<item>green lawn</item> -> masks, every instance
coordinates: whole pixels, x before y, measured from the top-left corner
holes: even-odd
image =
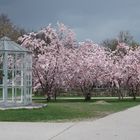
[[[49,105],[48,106],[40,109],[34,109],[28,110],[28,109],[8,110],[0,111],[0,121],[26,121],[26,122],[30,121],[34,122],[41,121],[47,122],[45,121],[71,121],[87,119],[93,119],[100,118],[112,113],[124,110],[130,107],[132,107],[140,104],[140,99],[138,99],[135,101],[134,101],[131,99],[126,99],[122,101],[118,101],[117,99],[105,99],[105,103],[104,101],[103,104],[97,104],[97,101],[100,99],[93,100],[89,102],[84,102],[84,100],[82,99],[58,99],[57,102],[51,102],[47,103]],[[46,103],[46,101],[44,100],[35,100],[35,102],[37,102]]]

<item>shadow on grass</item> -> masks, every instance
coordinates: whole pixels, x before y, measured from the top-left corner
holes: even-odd
[[[132,99],[134,98],[125,98],[120,100],[116,98],[117,99],[111,99],[113,98],[107,99],[102,99],[104,98],[98,99],[91,99],[90,101],[86,101],[83,99],[72,98],[68,99],[70,98],[66,99],[68,98],[64,98],[62,99],[57,99],[56,101],[52,99],[51,101],[50,99],[49,103],[78,103],[76,102],[83,103],[81,102],[85,103],[96,102],[101,100],[109,103],[122,102],[140,102],[140,98],[138,98],[135,100]],[[42,103],[48,103],[48,101],[45,99],[36,99],[32,101],[35,101],[33,102]]]

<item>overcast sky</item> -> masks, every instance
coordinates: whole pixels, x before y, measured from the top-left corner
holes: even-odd
[[[100,42],[105,39],[109,38],[116,37],[119,32],[123,30],[124,31],[129,31],[139,43],[140,41],[140,0],[0,0],[0,13],[6,13],[9,17],[15,24],[28,30],[37,30],[48,25],[50,23],[56,26],[57,21],[62,22],[72,28],[76,33],[78,40],[81,41],[87,39],[91,39],[96,42]]]

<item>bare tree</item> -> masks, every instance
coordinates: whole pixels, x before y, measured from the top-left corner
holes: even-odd
[[[115,50],[118,44],[118,41],[120,43],[124,43],[132,47],[135,47],[139,45],[139,43],[134,40],[132,35],[131,35],[129,31],[120,31],[116,38],[108,39],[104,40],[101,44],[105,47],[106,47],[112,50],[112,51]]]
[[[22,35],[26,33],[26,31],[24,29],[20,28],[13,24],[7,15],[3,14],[1,14],[0,17],[0,38],[4,36],[8,36],[10,38],[15,41],[17,41],[17,38]]]

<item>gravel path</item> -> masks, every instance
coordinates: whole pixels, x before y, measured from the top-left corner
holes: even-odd
[[[140,118],[139,120],[140,114],[140,106],[136,106],[127,110],[117,113],[108,116],[94,121],[79,122],[63,123],[25,123],[15,122],[17,123],[11,122],[0,122],[0,140],[140,140]]]

